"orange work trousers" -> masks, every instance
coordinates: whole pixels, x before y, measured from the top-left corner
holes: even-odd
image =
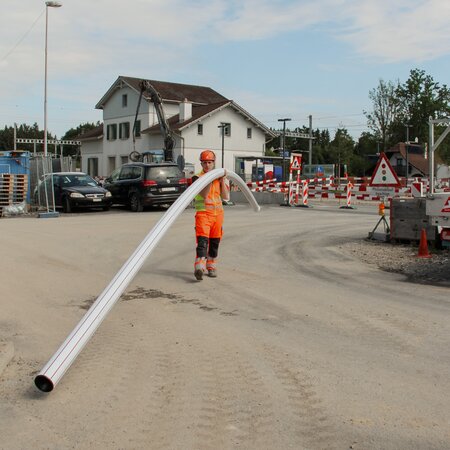
[[[222,231],[224,216],[223,211],[218,214],[211,214],[204,211],[197,211],[195,218],[195,229],[197,237],[202,236],[208,238],[222,238],[223,230]]]

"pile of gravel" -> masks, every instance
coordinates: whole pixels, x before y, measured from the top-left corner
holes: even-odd
[[[418,258],[418,245],[393,244],[366,239],[362,239],[357,241],[348,242],[340,246],[341,250],[351,254],[367,264],[374,264],[383,271],[400,273],[405,275],[408,281],[417,283],[441,285],[450,287],[450,250],[436,250],[429,247],[429,251],[433,256],[430,258]]]

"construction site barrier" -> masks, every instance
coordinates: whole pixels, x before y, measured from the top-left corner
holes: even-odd
[[[421,183],[423,187],[422,195],[426,195],[429,185],[428,179],[416,177],[408,179],[408,185],[405,178],[400,178],[401,187],[374,187],[370,186],[371,177],[344,177],[340,178],[332,177],[317,177],[305,179],[300,179],[297,175],[297,180],[291,180],[287,182],[278,182],[274,179],[268,179],[246,184],[252,192],[279,193],[284,194],[285,198],[284,203],[294,206],[307,206],[308,202],[308,198],[321,200],[324,199],[330,199],[345,200],[347,208],[351,208],[352,203],[356,201],[388,201],[395,197],[412,197],[416,195],[415,187],[417,183]],[[449,180],[445,179],[441,179],[436,184],[443,192],[450,191],[450,187],[446,187]]]

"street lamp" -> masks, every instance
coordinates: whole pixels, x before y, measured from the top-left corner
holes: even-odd
[[[282,145],[283,158],[282,161],[282,181],[285,182],[285,137],[286,125],[286,121],[291,121],[291,119],[289,118],[285,118],[281,119],[278,119],[279,122],[283,122],[283,126]]]
[[[45,70],[44,93],[44,156],[47,156],[47,51],[48,29],[48,8],[50,7],[55,8],[63,6],[60,2],[54,1],[48,1],[44,4],[46,4],[46,16],[45,39]]]
[[[222,124],[217,127],[222,129],[222,133],[222,168],[224,168],[224,141],[225,129],[227,128],[228,124]]]
[[[406,180],[406,188],[408,185],[409,165],[409,143],[410,145],[409,138],[409,129],[413,126],[409,124],[405,124],[406,130],[406,140],[405,144],[406,160],[406,172],[405,176]]]

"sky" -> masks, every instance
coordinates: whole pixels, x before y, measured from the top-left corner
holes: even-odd
[[[355,139],[368,129],[364,112],[374,110],[368,93],[377,87],[380,80],[405,83],[412,69],[422,69],[441,85],[450,83],[450,0],[96,0],[61,0],[62,8],[48,8],[47,119],[48,130],[58,137],[81,123],[102,121],[102,112],[94,107],[119,76],[126,76],[210,87],[238,104],[267,126],[281,129],[280,118],[290,118],[287,129],[307,126],[310,114],[314,129],[328,129],[332,137],[337,128],[345,127]],[[44,99],[46,3],[39,0],[23,0],[16,2],[3,2],[0,21],[0,128],[24,123],[44,127]]]

